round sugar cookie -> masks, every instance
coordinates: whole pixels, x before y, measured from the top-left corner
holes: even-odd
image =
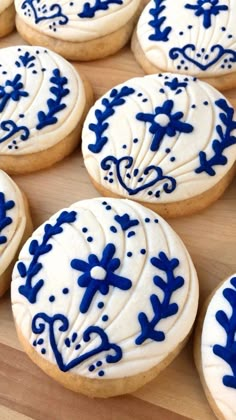
[[[62,159],[73,151],[80,141],[81,127],[87,111],[92,103],[92,96],[91,89],[87,82],[83,82],[73,66],[61,57],[47,49],[39,47],[17,46],[0,50],[0,168],[9,173],[15,174],[26,173],[48,167]]]
[[[19,250],[32,232],[32,225],[27,200],[24,194],[23,194],[15,183],[4,171],[0,170],[0,297],[4,294],[9,287],[11,278],[12,269],[18,255]]]
[[[199,77],[207,81],[220,90],[228,89],[236,86],[236,0],[151,0],[145,8],[139,19],[132,41],[132,49],[138,62],[147,73],[156,73],[161,71],[176,72]]]
[[[219,285],[206,302],[199,317],[195,337],[194,350],[195,361],[206,396],[217,418],[221,420],[235,420],[236,416],[235,396],[236,394],[236,371],[235,367],[236,359],[236,346],[235,342],[236,324],[236,274],[235,274]]]
[[[13,31],[15,27],[15,13],[14,0],[1,0],[0,3],[0,38],[5,36]]]
[[[72,2],[68,0],[55,2],[54,0],[45,1],[37,0],[15,0],[15,4],[17,15],[16,22],[17,28],[22,37],[28,42],[33,45],[41,45],[50,48],[70,60],[78,60],[87,61],[105,57],[115,53],[127,43],[132,33],[141,9],[141,0],[112,0],[80,1]]]
[[[20,341],[30,358],[48,374],[66,387],[92,397],[109,397],[134,391],[152,379],[171,362],[183,347],[191,330],[196,314],[198,303],[198,285],[197,276],[191,259],[183,243],[168,224],[155,213],[134,202],[127,200],[96,198],[79,202],[51,217],[49,221],[37,229],[22,249],[18,262],[14,267],[12,286],[12,302],[14,318]]]
[[[174,217],[193,213],[201,210],[213,202],[222,194],[234,175],[236,155],[236,123],[233,109],[225,97],[208,84],[189,76],[161,73],[160,74],[131,79],[111,90],[98,100],[88,113],[82,132],[82,149],[86,168],[96,188],[104,195],[132,198],[149,207],[165,217]]]

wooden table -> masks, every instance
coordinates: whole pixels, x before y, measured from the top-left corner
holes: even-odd
[[[0,420],[44,419],[51,420],[89,420],[95,418],[99,420],[174,420],[188,418],[202,420],[214,419],[214,416],[204,396],[193,361],[191,340],[176,360],[155,380],[132,395],[103,400],[92,400],[64,389],[43,373],[33,364],[23,352],[18,342],[14,327],[9,296],[7,295],[0,301]],[[201,298],[201,302],[219,282],[236,271],[236,178],[220,200],[202,213],[169,222],[184,241],[190,252],[199,275]],[[56,211],[79,200],[99,196],[91,184],[85,170],[81,153],[77,150],[73,155],[48,170],[15,178],[18,183],[28,195],[31,207],[35,228]],[[104,60],[82,64],[74,64],[78,69],[84,72],[92,84],[97,98],[115,85],[133,77],[143,75],[143,72],[136,63],[128,47],[114,56]],[[0,47],[23,44],[21,39],[16,33],[0,41]],[[227,91],[226,95],[236,107],[236,90]]]

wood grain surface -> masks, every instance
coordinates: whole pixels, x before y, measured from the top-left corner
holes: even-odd
[[[108,400],[92,400],[64,389],[43,373],[28,358],[21,349],[16,335],[12,317],[9,294],[0,301],[0,420],[52,419],[57,420],[88,420],[92,419],[105,420],[175,420],[187,418],[201,420],[210,420],[215,418],[204,396],[196,370],[193,363],[191,340],[176,360],[155,380],[141,389],[133,395],[113,398]],[[236,177],[222,198],[208,209],[194,216],[169,221],[171,225],[181,237],[190,251],[198,273],[200,285],[200,303],[219,282],[236,271]],[[50,169],[26,176],[14,177],[19,185],[27,193],[31,206],[35,228],[58,210],[78,200],[99,196],[91,184],[85,170],[80,150],[77,150],[73,155]],[[143,75],[143,72],[135,61],[128,46],[114,56],[103,60],[82,64],[74,63],[76,68],[85,74],[93,86],[96,98],[103,94],[110,88],[133,77]],[[20,37],[15,33],[0,41],[0,48],[8,46],[24,44]],[[226,95],[236,107],[236,90],[226,92]]]

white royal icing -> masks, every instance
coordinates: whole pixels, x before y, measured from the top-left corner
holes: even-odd
[[[26,219],[24,201],[21,192],[17,186],[6,173],[0,170],[0,276],[4,273],[14,257],[22,239],[26,225]]]
[[[7,9],[12,3],[13,5],[13,0],[1,0],[0,5],[0,13],[1,13]]]
[[[217,184],[224,176],[234,163],[236,158],[236,124],[233,109],[223,96],[211,86],[194,78],[181,75],[163,73],[129,80],[113,89],[96,102],[87,115],[82,134],[82,148],[86,167],[91,177],[98,183],[113,193],[140,201],[157,203],[170,202],[187,199],[200,194]]]
[[[221,75],[232,72],[236,70],[236,5],[235,0],[153,0],[148,3],[140,17],[137,27],[137,34],[140,45],[148,60],[159,69],[163,71],[177,72],[204,77],[215,75]]]
[[[136,12],[140,4],[140,0],[93,0],[86,2],[81,0],[76,2],[66,1],[55,2],[54,0],[45,1],[37,0],[15,0],[15,4],[17,13],[26,24],[39,31],[54,38],[58,38],[64,41],[80,42],[92,40],[109,34],[119,29],[127,23],[133,16]]]
[[[201,348],[202,368],[205,381],[211,395],[217,407],[226,420],[234,420],[236,417],[235,397],[236,393],[236,346],[235,342],[236,322],[236,274],[227,279],[218,289],[213,296],[209,304],[205,317],[202,331],[201,342]],[[226,359],[219,356],[219,354],[226,354]],[[226,360],[230,354],[230,362]]]
[[[14,317],[17,325],[24,337],[44,359],[64,370],[90,378],[120,378],[134,375],[147,370],[162,362],[184,339],[190,331],[195,318],[198,302],[198,283],[196,273],[190,257],[182,242],[167,223],[153,212],[134,202],[126,200],[97,198],[76,203],[69,208],[54,215],[47,223],[38,228],[24,246],[20,254],[20,262],[14,267],[12,287],[12,301]]]
[[[85,94],[83,84],[80,77],[72,65],[58,55],[44,48],[38,47],[22,46],[18,47],[12,47],[0,50],[0,155],[20,155],[38,152],[50,148],[62,140],[73,131],[81,118],[85,105]]]

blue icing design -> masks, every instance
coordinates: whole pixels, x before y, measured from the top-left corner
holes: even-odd
[[[29,246],[29,252],[33,257],[28,267],[22,262],[17,263],[17,268],[21,277],[25,280],[25,284],[20,286],[18,290],[21,295],[25,296],[25,297],[32,305],[36,302],[38,293],[45,283],[43,279],[38,280],[34,285],[32,283],[34,278],[40,271],[43,267],[43,264],[39,262],[39,258],[43,255],[51,251],[53,247],[49,242],[52,237],[59,234],[63,232],[63,228],[62,225],[71,223],[75,222],[77,216],[76,212],[72,211],[71,212],[63,211],[57,219],[56,223],[54,225],[46,224],[44,228],[44,234],[40,245],[37,240],[32,240]]]
[[[115,4],[120,5],[124,4],[122,0],[96,0],[94,5],[92,7],[91,4],[89,2],[85,2],[83,6],[83,11],[77,15],[81,18],[92,18],[95,16],[96,12],[104,10],[108,10],[110,5]]]
[[[113,258],[117,249],[114,244],[110,243],[105,246],[103,251],[101,260],[99,261],[98,257],[94,254],[90,254],[88,258],[88,262],[78,259],[73,259],[71,262],[71,267],[84,273],[78,278],[78,284],[80,287],[87,288],[80,304],[80,309],[81,313],[86,313],[88,310],[97,292],[99,292],[103,295],[108,295],[110,286],[116,287],[122,290],[129,290],[132,286],[132,282],[128,279],[117,274],[114,273],[120,266],[120,258]]]
[[[200,166],[194,171],[198,174],[204,172],[213,177],[216,173],[214,166],[222,165],[226,165],[228,161],[226,155],[225,157],[223,153],[225,149],[231,146],[236,144],[236,137],[231,134],[236,128],[236,121],[233,120],[234,114],[234,108],[230,107],[225,99],[220,99],[215,102],[215,105],[223,111],[219,115],[222,125],[219,124],[215,127],[220,140],[216,139],[212,141],[212,148],[214,153],[213,157],[208,159],[206,154],[203,150],[199,154]]]
[[[20,74],[16,74],[16,75],[12,81],[10,80],[6,80],[5,85],[0,85],[0,112],[2,112],[10,99],[14,101],[17,102],[23,97],[28,97],[29,93],[21,89],[24,87],[22,82],[19,80],[21,80],[21,76]]]
[[[125,98],[135,92],[135,90],[124,85],[119,91],[116,89],[112,89],[110,93],[110,99],[104,98],[102,100],[102,104],[105,108],[104,111],[97,109],[95,111],[95,116],[97,120],[97,123],[93,123],[89,124],[89,129],[95,133],[96,139],[96,144],[88,144],[88,149],[93,153],[100,153],[103,148],[109,139],[105,135],[104,137],[104,133],[109,126],[109,123],[105,121],[110,118],[115,112],[115,108],[126,103]]]
[[[96,355],[104,352],[108,352],[106,359],[106,363],[116,363],[122,359],[122,348],[113,343],[110,343],[108,336],[103,329],[97,326],[90,326],[83,332],[82,337],[83,341],[86,343],[90,341],[92,336],[98,337],[100,341],[99,345],[94,349],[84,353],[67,362],[63,361],[63,354],[59,351],[56,338],[55,329],[62,333],[70,330],[69,320],[62,314],[57,314],[51,317],[42,312],[35,315],[32,321],[32,332],[35,334],[43,334],[48,324],[50,345],[59,368],[62,372],[67,372],[87,360]],[[69,342],[66,338],[65,345],[68,347]]]
[[[232,371],[232,375],[224,375],[222,379],[223,384],[227,387],[236,389],[236,289],[236,277],[232,277],[230,282],[234,289],[230,288],[225,288],[223,291],[223,295],[230,305],[232,309],[231,317],[229,316],[222,310],[218,311],[215,316],[217,321],[222,327],[225,331],[226,337],[226,341],[224,347],[223,345],[215,344],[213,347],[213,353],[217,356],[224,360],[230,367]]]
[[[22,67],[31,68],[35,66],[35,64],[34,62],[36,58],[28,52],[24,52],[26,53],[23,55],[19,55],[19,58],[15,63],[18,68]]]
[[[181,112],[177,112],[172,115],[172,110],[174,106],[174,102],[171,100],[166,100],[162,106],[155,107],[155,111],[153,114],[140,112],[136,116],[136,120],[142,121],[146,123],[150,123],[149,131],[153,136],[151,145],[150,150],[154,152],[159,150],[161,143],[165,136],[174,137],[178,131],[178,133],[189,133],[193,132],[193,127],[192,125],[181,120],[184,114]]]
[[[48,8],[46,4],[46,2],[42,5],[40,4],[42,0],[25,0],[22,4],[21,8],[23,9],[21,10],[27,10],[31,12],[33,12],[35,23],[37,24],[42,21],[47,20],[58,19],[58,23],[61,25],[65,25],[68,21],[68,17],[62,13],[62,7],[57,3],[52,4],[48,10]]]
[[[139,222],[137,219],[133,219],[133,221],[127,213],[125,213],[125,214],[121,216],[117,215],[114,218],[116,222],[120,224],[122,230],[125,231],[132,227],[136,226],[140,223]]]
[[[184,285],[184,279],[180,276],[175,276],[174,271],[179,265],[179,260],[175,258],[169,259],[164,252],[160,252],[158,258],[156,257],[151,258],[151,263],[152,265],[165,273],[165,279],[159,276],[154,276],[153,281],[155,285],[161,289],[164,295],[162,302],[160,300],[157,295],[153,294],[150,297],[153,313],[153,317],[150,321],[147,316],[143,311],[138,314],[138,320],[142,331],[135,341],[136,345],[141,345],[148,339],[156,341],[165,341],[165,334],[163,331],[157,330],[155,328],[161,320],[174,315],[177,314],[179,308],[177,304],[172,302],[171,301],[174,292]]]
[[[22,141],[26,141],[29,138],[30,134],[30,133],[29,129],[25,126],[17,126],[17,125],[14,121],[10,120],[8,120],[0,122],[0,143],[2,143],[7,140],[11,138],[20,132],[22,132],[21,136],[20,134],[20,138]],[[5,132],[7,134],[3,135],[5,134],[2,135],[1,131]]]
[[[177,77],[176,77],[171,80],[172,81],[167,81],[163,84],[166,86],[170,88],[170,90],[175,91],[176,91],[176,95],[182,92],[182,89],[180,88],[186,88],[188,84],[187,81],[182,81],[180,82]]]
[[[65,88],[68,82],[68,78],[61,76],[60,69],[53,69],[53,75],[50,79],[50,81],[54,86],[50,87],[50,92],[55,96],[55,100],[51,98],[47,100],[48,109],[48,113],[45,114],[42,110],[38,112],[38,119],[39,123],[36,127],[39,131],[47,126],[55,124],[58,120],[55,115],[59,112],[66,108],[66,104],[62,103],[62,99],[70,93],[69,89]]]
[[[12,200],[6,201],[5,196],[3,192],[0,192],[0,245],[5,243],[7,242],[7,238],[4,234],[3,236],[3,230],[13,222],[11,221],[13,221],[11,217],[7,216],[7,211],[8,211],[15,207],[15,202]]]
[[[199,17],[203,16],[203,25],[206,30],[212,26],[212,16],[216,16],[220,14],[220,12],[229,10],[227,5],[225,5],[219,4],[219,0],[196,0],[196,4],[187,4],[186,3],[185,8],[196,11],[195,12],[195,16]]]
[[[147,179],[153,172],[153,178],[147,182],[143,181],[142,177],[138,180],[143,184],[135,188],[129,187],[131,186],[126,185],[125,181],[122,177],[121,171],[123,163],[125,169],[130,169],[133,165],[133,158],[130,156],[125,156],[119,159],[118,159],[113,156],[108,156],[102,160],[101,164],[101,168],[105,171],[110,170],[112,164],[115,164],[116,173],[118,181],[123,188],[127,191],[130,196],[136,195],[141,191],[148,189],[156,184],[161,181],[166,181],[163,186],[163,191],[168,194],[173,192],[175,189],[177,184],[175,179],[172,177],[164,175],[162,170],[160,167],[153,165],[146,167],[143,172],[143,174]],[[127,179],[132,179],[131,174]],[[160,195],[158,192],[158,197]],[[129,184],[132,185],[132,183]]]
[[[154,34],[149,35],[149,40],[166,42],[170,39],[168,37],[172,29],[170,26],[163,27],[167,18],[165,16],[161,16],[166,8],[165,3],[166,0],[154,0],[155,6],[155,7],[150,9],[149,13],[153,18],[152,20],[148,22],[151,27],[154,28]]]
[[[173,60],[175,60],[182,57],[188,61],[192,63],[203,71],[205,71],[221,60],[225,55],[229,56],[229,61],[232,63],[236,62],[236,50],[226,49],[220,44],[213,45],[210,49],[210,53],[205,55],[205,65],[201,60],[197,60],[197,57],[202,55],[196,50],[196,48],[194,44],[187,44],[180,48],[178,47],[171,48],[169,52],[169,57]],[[196,51],[195,58],[192,57],[194,51]],[[214,55],[212,59],[210,59],[210,54]],[[205,50],[201,52],[205,52]]]

